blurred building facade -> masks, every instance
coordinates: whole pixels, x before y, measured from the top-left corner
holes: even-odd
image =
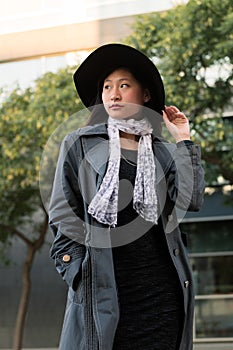
[[[119,42],[130,33],[130,25],[137,14],[150,12],[167,10],[173,6],[174,1],[134,0],[53,0],[15,1],[9,0],[2,5],[0,17],[0,87],[4,86],[13,87],[17,81],[24,88],[46,71],[55,71],[62,66],[78,64],[91,50],[100,45],[110,42]],[[204,206],[199,213],[186,215],[181,228],[188,233],[188,246],[191,262],[193,267],[196,293],[196,307],[194,327],[194,342],[204,344],[208,342],[218,343],[233,342],[233,277],[232,273],[233,259],[233,236],[232,229],[233,217],[232,208],[226,204],[233,193],[226,187],[214,188],[211,193],[206,194]],[[56,272],[52,262],[49,258],[49,248],[52,237],[48,232],[48,243],[37,256],[32,273],[33,286],[26,325],[24,341],[24,347],[44,348],[57,347],[65,305],[66,293],[66,286]],[[16,242],[10,253],[14,264],[9,267],[0,267],[1,280],[0,297],[0,348],[10,348],[21,285],[20,277],[24,248],[21,244]]]

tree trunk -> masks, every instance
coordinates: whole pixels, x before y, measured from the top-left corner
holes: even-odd
[[[33,245],[28,246],[28,247],[23,269],[22,278],[23,283],[22,284],[22,289],[21,296],[18,309],[16,321],[15,328],[13,344],[13,350],[20,350],[22,346],[23,334],[23,333],[29,300],[31,287],[31,280],[30,273],[34,258],[36,252],[34,249]]]
[[[30,274],[36,252],[40,249],[44,242],[47,230],[48,224],[48,218],[46,213],[45,215],[45,219],[38,238],[36,241],[26,242],[27,246],[27,250],[26,257],[24,263],[22,275],[22,290],[18,309],[17,314],[14,334],[13,343],[13,350],[20,350],[22,349],[24,329],[25,323],[28,307],[30,297],[31,285],[31,278]]]

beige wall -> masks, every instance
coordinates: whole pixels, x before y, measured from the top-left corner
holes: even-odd
[[[110,42],[116,42],[120,41],[130,33],[130,25],[135,17],[133,16],[122,17],[75,24],[68,25],[36,30],[0,35],[0,63],[23,59],[52,54],[57,54],[72,51],[91,49],[102,44]]]

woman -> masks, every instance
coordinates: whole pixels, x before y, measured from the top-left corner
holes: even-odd
[[[122,350],[126,349],[143,350],[192,350],[193,292],[193,282],[185,246],[176,217],[176,208],[186,210],[199,210],[203,200],[204,178],[200,157],[200,149],[190,141],[189,123],[185,115],[174,106],[164,107],[165,96],[163,84],[159,73],[154,65],[145,55],[131,47],[119,44],[109,44],[100,47],[89,55],[74,74],[76,88],[82,101],[92,112],[89,125],[70,134],[63,141],[57,166],[50,207],[50,224],[55,236],[50,255],[55,259],[57,269],[69,286],[67,305],[60,344],[61,350]],[[161,138],[161,125],[162,119],[177,144],[168,143]]]

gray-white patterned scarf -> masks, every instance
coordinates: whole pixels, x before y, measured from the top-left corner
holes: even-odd
[[[108,132],[110,145],[109,148],[110,155],[107,170],[99,190],[94,197],[89,205],[88,212],[99,222],[115,227],[117,223],[118,200],[120,159],[121,155],[119,130],[132,134],[140,135],[137,160],[137,170],[133,195],[133,206],[137,213],[147,221],[157,224],[157,198],[155,185],[156,179],[154,156],[153,154],[152,145],[151,134],[153,130],[148,120],[144,118],[140,120],[128,119],[117,120],[109,117],[108,122]]]

